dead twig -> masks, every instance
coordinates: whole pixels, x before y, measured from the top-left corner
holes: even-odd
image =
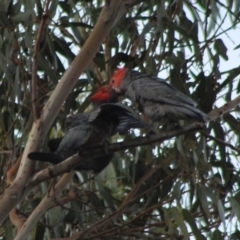
[[[34,120],[38,119],[40,115],[40,110],[38,104],[38,98],[37,79],[37,68],[38,64],[37,63],[37,59],[41,41],[42,34],[47,20],[49,15],[48,13],[49,3],[50,5],[50,0],[47,0],[45,4],[44,12],[42,16],[42,17],[37,33],[35,45],[33,51],[33,59],[32,72],[31,91],[32,104]]]

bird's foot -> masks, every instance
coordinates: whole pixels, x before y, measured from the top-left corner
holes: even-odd
[[[109,142],[105,140],[103,143],[103,147],[105,151],[106,154],[108,154],[108,152]]]
[[[79,155],[84,154],[87,152],[88,153],[94,148],[99,147],[104,148],[106,154],[108,154],[108,150],[109,142],[106,140],[102,142],[101,143],[95,144],[91,146],[85,147],[79,147],[78,153]]]
[[[166,130],[168,131],[177,130],[181,130],[182,128],[182,126],[178,123],[172,123],[168,125],[167,124]]]
[[[151,123],[151,121],[148,126],[146,135],[148,138],[152,136],[153,135],[155,135],[159,133],[160,132],[159,125],[155,123]]]

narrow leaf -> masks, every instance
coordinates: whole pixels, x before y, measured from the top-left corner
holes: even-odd
[[[186,209],[182,209],[183,216],[185,221],[187,221],[191,228],[193,232],[193,233],[197,240],[204,240],[206,239],[201,233],[196,224],[196,222],[194,218],[191,213],[187,210]]]
[[[184,240],[188,240],[189,239],[189,235],[185,224],[184,221],[184,219],[182,214],[176,207],[172,207],[174,208],[171,208],[171,212],[172,216],[176,222],[176,223],[181,230],[182,233],[184,237]]]

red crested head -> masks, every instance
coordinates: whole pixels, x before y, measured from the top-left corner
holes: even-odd
[[[98,89],[90,98],[91,102],[97,104],[110,103],[114,103],[118,102],[118,97],[112,88],[113,87],[106,85],[108,86],[103,86]]]
[[[124,78],[125,74],[128,69],[126,68],[119,68],[117,69],[116,69],[111,79],[110,80],[109,85],[116,88],[119,88],[120,85],[123,78]]]

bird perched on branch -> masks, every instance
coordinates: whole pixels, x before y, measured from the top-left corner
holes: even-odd
[[[94,106],[92,111],[85,113],[81,113],[68,117],[65,122],[66,133],[63,138],[59,143],[50,142],[49,147],[53,153],[35,152],[30,153],[28,157],[33,160],[50,162],[54,164],[61,162],[72,155],[85,148],[90,147],[104,143],[111,137],[117,133],[122,134],[126,134],[129,129],[134,128],[145,128],[146,126],[131,109],[120,103],[109,103],[117,101],[117,95],[110,86],[105,86],[98,89],[98,91],[90,98]],[[92,170],[96,173],[100,172],[104,168],[108,165],[112,158],[113,154],[106,154],[106,155],[85,161],[76,168],[76,170]],[[101,164],[97,165],[105,156],[105,161]]]
[[[175,123],[179,120],[191,120],[201,122],[206,122],[210,119],[207,115],[200,110],[196,108],[196,103],[191,99],[173,87],[163,80],[156,77],[144,74],[130,69],[124,68],[120,68],[115,71],[111,79],[109,84],[118,94],[123,95],[131,100],[139,112],[143,113],[151,122],[157,122],[161,124]]]
[[[77,152],[76,150],[66,149],[62,151],[57,154],[55,153],[61,142],[63,138],[58,138],[54,139],[50,139],[47,145],[51,153],[39,153],[35,152],[30,154],[34,156],[38,159],[32,159],[35,160],[42,161],[51,163],[52,164],[57,164],[63,161],[71,156],[78,153]],[[79,164],[75,169],[75,170],[80,171],[84,170],[87,171],[92,171],[96,174],[100,173],[103,169],[107,167],[110,162],[113,158],[114,154],[112,153],[110,154],[105,154],[105,155],[90,159]]]

